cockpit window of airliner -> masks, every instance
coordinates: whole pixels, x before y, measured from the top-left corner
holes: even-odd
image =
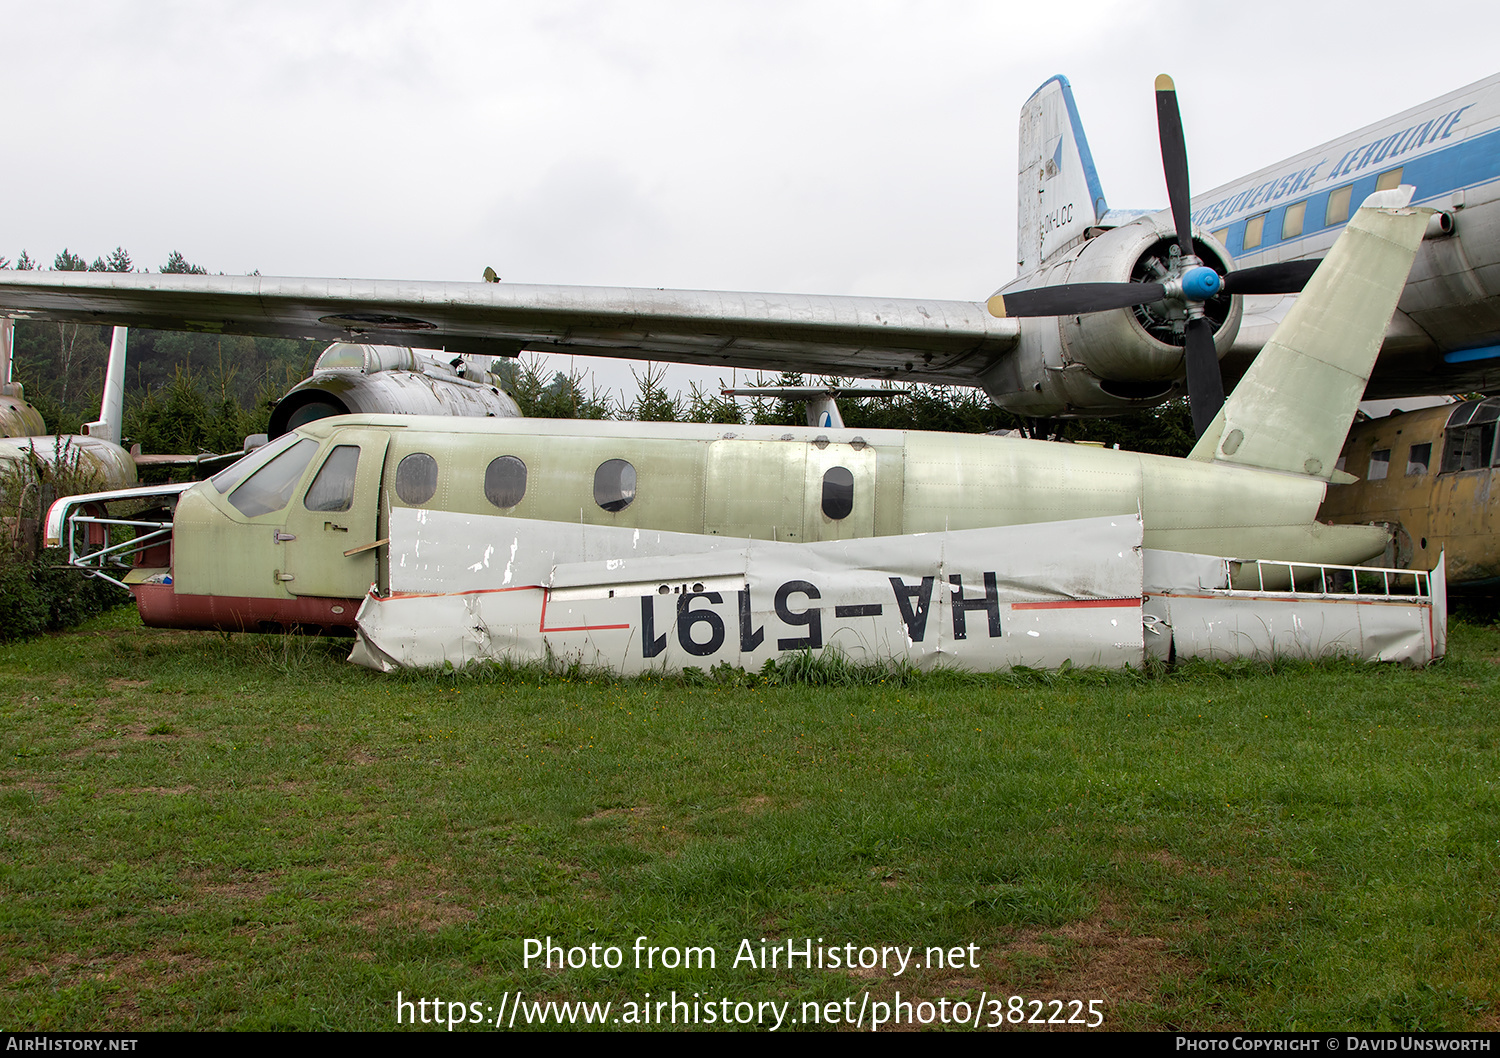
[[[484,483],[485,496],[489,502],[497,508],[506,509],[516,506],[526,494],[527,470],[525,463],[518,457],[507,455],[492,460],[486,468]]]
[[[831,519],[840,520],[852,513],[854,497],[854,481],[852,472],[844,467],[835,465],[826,472],[823,479],[822,500],[822,512]]]
[[[302,437],[290,448],[276,456],[252,475],[229,496],[229,502],[248,518],[281,510],[289,503],[296,486],[319,447],[318,442]]]
[[[597,504],[604,510],[615,513],[627,508],[636,496],[636,471],[632,464],[622,459],[612,459],[600,464],[596,471],[594,481],[594,497]]]
[[[395,483],[396,492],[401,501],[409,506],[420,506],[431,500],[437,490],[438,468],[435,458],[425,453],[413,453],[402,459],[397,468]]]
[[[288,433],[272,442],[253,451],[209,479],[221,495],[226,493],[248,475],[258,469],[271,459],[299,440],[296,434]]]
[[[304,505],[307,510],[317,512],[342,512],[351,509],[354,492],[355,477],[360,450],[358,445],[341,445],[336,447],[320,468],[304,498]]]
[[[1500,413],[1500,399],[1486,399],[1461,403],[1450,416],[1445,432],[1442,468],[1443,473],[1460,472],[1485,468],[1494,464],[1494,451],[1496,436],[1496,420]]]

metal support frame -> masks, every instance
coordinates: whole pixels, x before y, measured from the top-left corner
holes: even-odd
[[[88,506],[128,501],[139,502],[157,500],[174,504],[178,496],[196,483],[165,485],[70,496],[56,501],[47,513],[47,535],[49,546],[66,546],[68,567],[80,569],[87,575],[104,579],[127,591],[129,586],[105,570],[131,569],[130,558],[170,538],[174,522],[173,517],[150,519],[102,516],[84,513]],[[90,550],[85,537],[80,543],[80,536],[90,525],[133,527],[139,531],[132,539]]]

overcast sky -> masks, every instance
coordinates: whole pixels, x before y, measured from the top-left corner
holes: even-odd
[[[1155,74],[1171,72],[1179,89],[1195,190],[1207,189],[1495,72],[1500,9],[1492,3],[1045,3],[593,2],[150,2],[5,3],[9,164],[0,175],[0,253],[13,259],[24,249],[44,265],[64,246],[90,260],[120,245],[154,271],[173,249],[216,272],[476,281],[489,264],[507,281],[809,292],[982,299],[1014,275],[1016,120],[1022,102],[1052,73],[1069,77],[1110,205],[1165,207],[1152,92]]]

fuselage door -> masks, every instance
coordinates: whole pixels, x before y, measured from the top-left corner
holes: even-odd
[[[709,448],[704,494],[704,532],[709,534],[788,542],[803,542],[804,464],[808,445],[797,441],[727,438],[714,441]]]
[[[340,430],[320,457],[321,461],[302,494],[289,506],[285,541],[285,571],[292,576],[284,584],[292,594],[342,598],[361,598],[377,579],[377,561],[385,552],[384,548],[368,546],[377,543],[379,492],[389,435],[383,431]]]
[[[877,460],[875,450],[864,444],[832,443],[819,438],[807,446],[805,482],[805,537],[809,541],[863,538],[875,535],[875,481]]]

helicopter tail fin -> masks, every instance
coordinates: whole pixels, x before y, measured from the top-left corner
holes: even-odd
[[[1190,453],[1189,458],[1275,470],[1333,480],[1337,460],[1422,239],[1430,210],[1408,207],[1412,186],[1373,193],[1346,227],[1293,306]]]

